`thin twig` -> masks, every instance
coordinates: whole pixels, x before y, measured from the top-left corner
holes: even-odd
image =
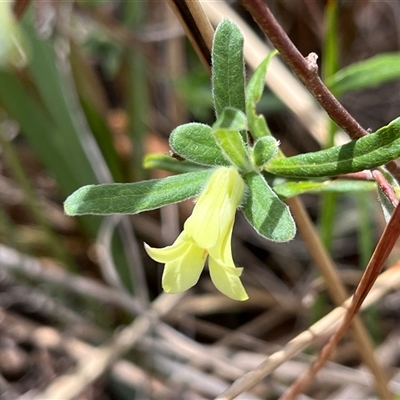
[[[88,354],[81,358],[78,362],[77,368],[70,373],[59,377],[52,382],[43,392],[38,394],[34,399],[71,399],[80,394],[85,387],[99,377],[109,367],[135,345],[137,341],[147,333],[158,321],[158,317],[171,311],[182,298],[182,296],[173,296],[163,293],[159,297],[152,305],[151,310],[148,315],[139,317],[128,326],[121,330],[109,343],[94,349]]]
[[[357,139],[368,134],[338,101],[323,83],[318,74],[318,69],[315,63],[304,57],[289,38],[268,7],[263,0],[242,0],[243,4],[266,34],[279,53],[298,78],[326,111],[333,120],[345,131],[349,134],[352,139]]]
[[[379,241],[368,265],[355,291],[355,294],[342,322],[335,333],[324,347],[317,358],[306,373],[302,375],[298,378],[281,398],[281,400],[292,400],[307,387],[318,372],[329,358],[335,349],[339,341],[350,325],[354,316],[358,311],[377,278],[384,265],[400,234],[400,207],[397,206]],[[392,398],[392,394],[391,396],[383,398]]]
[[[288,200],[287,202],[296,221],[298,227],[303,239],[307,245],[310,253],[324,279],[328,291],[336,306],[342,304],[348,296],[347,292],[343,283],[340,279],[339,275],[328,253],[324,247],[311,220],[299,198],[295,197]],[[351,330],[355,344],[360,354],[363,361],[368,367],[374,375],[376,380],[377,391],[382,398],[388,398],[391,394],[387,387],[387,379],[382,369],[375,359],[374,354],[373,346],[366,329],[361,319],[356,316],[351,326]]]
[[[399,204],[399,200],[393,188],[382,173],[382,172],[377,169],[376,169],[372,171],[372,175],[378,185],[384,194],[395,208]]]
[[[334,122],[342,129],[349,134],[352,139],[358,139],[368,134],[340,103],[323,83],[318,74],[318,70],[313,53],[307,57],[303,57],[271,12],[266,3],[262,0],[242,0],[243,5],[247,9],[263,31],[267,35],[271,42],[279,52],[281,56],[297,77],[325,110]],[[399,181],[400,177],[400,168],[394,160],[386,165],[391,172]]]
[[[267,357],[258,367],[250,371],[233,383],[230,388],[220,395],[216,400],[232,400],[258,383],[285,362],[301,352],[320,338],[325,337],[333,332],[343,318],[352,298],[350,298],[341,306],[336,308],[313,325],[290,341],[280,350]],[[374,287],[368,295],[360,308],[364,309],[373,304],[388,293],[391,290],[397,289],[400,284],[400,263],[397,263],[379,276]]]
[[[65,334],[50,326],[40,325],[19,315],[15,315],[7,311],[0,308],[0,324],[1,330],[18,342],[22,342],[32,344],[40,349],[57,350],[65,353],[75,361],[79,360],[94,354],[95,348],[91,345],[69,334]],[[174,391],[170,384],[168,387],[156,378],[126,360],[119,360],[110,368],[110,375],[115,379],[131,387],[140,388],[142,391],[150,393],[157,398],[173,398]],[[30,391],[33,395],[38,393]]]

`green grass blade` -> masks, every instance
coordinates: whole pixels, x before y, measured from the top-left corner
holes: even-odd
[[[327,80],[326,82],[330,90],[339,96],[349,91],[359,90],[374,87],[384,83],[400,79],[400,53],[396,52],[397,53],[387,53],[378,55],[364,61],[354,63],[347,67],[340,70]]]
[[[218,118],[226,107],[231,107],[236,108],[245,113],[245,77],[243,51],[243,35],[234,23],[225,18],[218,26],[215,32],[213,43],[212,56],[212,88],[215,110]]]

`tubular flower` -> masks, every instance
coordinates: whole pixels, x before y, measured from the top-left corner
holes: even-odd
[[[241,301],[247,300],[248,296],[240,280],[242,268],[236,268],[232,258],[231,243],[232,232],[236,210],[242,199],[245,187],[242,178],[235,168],[221,167],[216,170],[198,198],[191,216],[186,220],[183,231],[172,245],[159,249],[152,248],[145,243],[145,248],[150,257],[156,261],[165,264],[162,280],[163,289],[170,294],[185,291],[196,284],[204,267],[205,262],[208,256],[210,276],[217,289],[230,298]]]

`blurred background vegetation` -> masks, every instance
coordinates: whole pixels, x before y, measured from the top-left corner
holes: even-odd
[[[238,265],[245,267],[243,279],[251,300],[239,304],[223,297],[213,289],[207,273],[190,293],[179,296],[162,296],[160,285],[162,269],[145,255],[143,241],[155,246],[169,245],[180,232],[181,224],[190,213],[192,201],[135,216],[69,218],[64,215],[62,205],[66,197],[81,186],[94,183],[127,182],[165,176],[166,172],[143,169],[143,156],[148,153],[169,153],[168,137],[174,126],[191,121],[212,123],[214,118],[208,72],[203,66],[166,1],[78,1],[62,2],[39,0],[14,4],[20,22],[9,30],[14,36],[11,52],[1,55],[0,84],[0,355],[0,399],[14,399],[21,395],[87,399],[206,399],[215,397],[232,382],[331,310],[333,306],[301,237],[283,245],[262,240],[240,216],[236,222],[233,250]],[[303,55],[316,52],[327,78],[338,69],[382,53],[400,51],[400,3],[391,1],[323,0],[267,0],[272,11]],[[328,201],[315,195],[301,196],[309,213],[319,227],[343,280],[350,290],[356,285],[384,225],[375,192],[366,194],[337,196]],[[307,394],[312,398],[365,398],[373,395],[374,378],[360,367],[360,356],[350,337],[346,338],[326,371]],[[377,302],[365,315],[366,324],[378,350],[377,359],[392,373],[392,389],[400,393],[398,374],[400,356],[398,323],[400,310],[399,294],[393,291]],[[400,82],[392,80],[372,88],[349,91],[339,99],[364,128],[375,130],[400,115]],[[319,143],[297,119],[282,99],[266,89],[260,108],[287,155],[316,150],[329,144],[329,134]],[[249,393],[241,395],[243,399],[275,399],[306,366],[325,340],[321,339],[312,350],[295,356]],[[260,35],[260,31],[237,0],[226,3]],[[328,5],[335,8],[336,26],[329,27]],[[78,382],[86,367],[93,375],[82,384]],[[126,344],[119,341],[121,331],[132,335]],[[0,46],[6,47],[6,33],[0,30]],[[64,375],[71,380],[69,388],[58,378]],[[108,358],[104,362],[97,346],[103,349]]]

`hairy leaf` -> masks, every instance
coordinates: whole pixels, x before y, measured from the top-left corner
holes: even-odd
[[[215,32],[213,43],[212,56],[212,88],[214,104],[217,117],[221,115],[224,109],[228,107],[233,107],[245,112],[245,78],[243,52],[243,36],[238,27],[232,22],[225,18],[218,26]]]
[[[165,178],[124,184],[112,184],[90,185],[82,187],[69,196],[64,204],[64,209],[67,215],[77,215],[92,214],[96,215],[119,214],[134,214],[145,211],[159,208],[166,205],[182,201],[199,194],[205,183],[213,171],[209,171],[195,172],[178,175]]]
[[[263,136],[258,139],[255,144],[253,148],[253,155],[254,161],[256,166],[261,167],[265,165],[268,161],[276,155],[279,149],[279,142],[274,137],[270,136]]]
[[[388,125],[381,128],[376,132],[341,146],[337,146],[321,151],[308,153],[287,158],[276,158],[272,160],[266,165],[265,170],[273,174],[289,177],[313,177],[332,176],[374,168],[385,164],[395,159],[400,156],[400,118],[397,118]]]
[[[172,149],[175,152],[185,159],[199,164],[216,166],[215,165],[227,166],[231,164],[225,158],[212,133],[212,128],[208,125],[197,123],[189,123],[177,127],[171,134],[169,142]]]
[[[277,55],[277,51],[272,51],[255,70],[246,88],[246,112],[250,131],[253,137],[256,138],[268,135],[271,135],[265,119],[263,115],[257,115],[256,110],[256,105],[261,98],[265,85],[265,77],[268,66],[273,56]]]
[[[244,176],[244,180],[248,186],[248,190],[246,194],[242,210],[246,218],[249,222],[259,234],[269,240],[279,242],[285,242],[293,239],[296,232],[296,226],[287,205],[281,201],[273,190],[268,185],[260,173],[253,172]]]

